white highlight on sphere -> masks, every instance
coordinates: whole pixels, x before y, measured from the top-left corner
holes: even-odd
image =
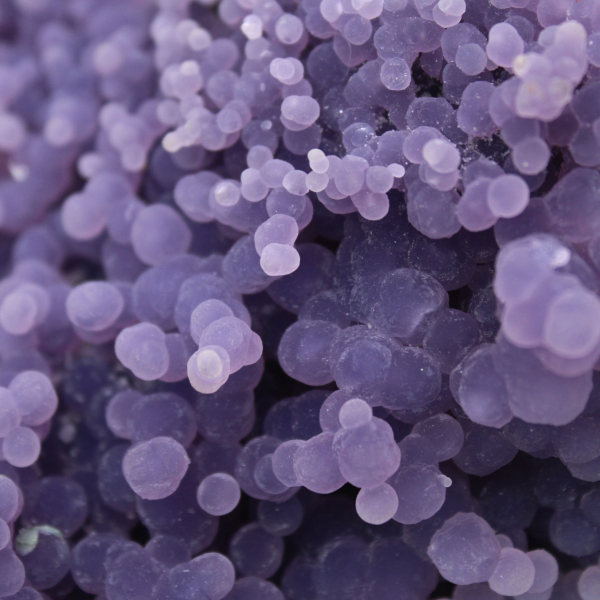
[[[263,23],[261,19],[256,15],[251,14],[246,16],[243,21],[240,27],[241,31],[249,40],[253,40],[257,39],[261,37],[263,32]]]
[[[229,180],[225,180],[216,184],[213,191],[216,202],[222,206],[228,207],[233,206],[239,201],[241,195],[239,186]]]
[[[218,354],[213,349],[204,349],[203,351],[198,353],[195,359],[198,373],[204,377],[213,379],[221,376],[224,370],[222,361]]]
[[[175,131],[171,131],[164,136],[162,140],[162,145],[163,149],[169,153],[174,153],[179,151],[183,147],[183,143],[181,139]]]
[[[228,379],[230,370],[230,361],[229,356],[225,350],[219,346],[211,345],[200,349],[191,356],[188,362],[187,369],[188,377],[192,386],[198,391],[205,394],[215,393]]]

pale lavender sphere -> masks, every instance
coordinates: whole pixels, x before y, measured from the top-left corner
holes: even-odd
[[[582,599],[583,600],[592,600],[598,597],[600,590],[600,567],[596,566],[590,566],[582,572],[577,583],[577,590]]]
[[[0,600],[40,600],[89,594],[101,600],[418,600],[445,595],[455,600],[600,600],[600,115],[600,13],[597,0],[124,0],[0,0]]]
[[[169,206],[157,204],[141,209],[133,222],[131,233],[131,243],[136,254],[141,261],[152,266],[156,265],[166,259],[186,252],[191,244],[192,234],[180,214]]]
[[[502,595],[515,596],[525,593],[532,587],[535,576],[535,567],[531,559],[523,551],[513,548],[503,548],[500,553],[500,557],[497,566],[489,580],[490,589]]]
[[[233,317],[223,317],[214,321],[203,330],[199,342],[199,353],[207,346],[219,346],[226,352],[229,358],[229,373],[234,373],[244,366],[256,362],[262,354],[262,343],[260,339],[243,320]]]
[[[114,395],[109,402],[106,408],[105,417],[108,428],[117,436],[124,439],[131,439],[131,433],[127,423],[129,415],[134,406],[139,400],[143,398],[142,394],[134,390],[125,390]]]
[[[193,354],[188,361],[187,369],[188,377],[192,386],[198,391],[202,393],[209,394],[217,391],[227,380],[231,372],[229,355],[222,347],[214,345],[206,345]]]
[[[590,353],[600,341],[600,302],[595,294],[583,290],[566,291],[555,299],[549,307],[544,326],[544,341],[548,348],[561,357],[574,359],[584,357]]]
[[[201,591],[207,596],[209,600],[220,600],[228,594],[234,585],[235,579],[235,572],[234,567],[230,559],[223,555],[216,552],[208,552],[195,557],[190,563],[191,570],[199,577],[201,583]]]
[[[463,585],[488,581],[494,572],[500,558],[500,546],[492,529],[487,522],[474,513],[459,513],[447,520],[444,524],[434,535],[427,552],[430,557],[444,578],[456,584]]]
[[[390,90],[397,91],[406,89],[411,84],[411,71],[405,60],[401,58],[391,58],[386,60],[381,67],[381,81],[385,87]]]
[[[289,45],[294,44],[300,40],[304,31],[303,23],[297,16],[290,14],[284,14],[279,18],[275,24],[275,33],[279,41],[284,44]]]
[[[529,189],[525,181],[520,177],[508,174],[500,176],[492,181],[488,189],[487,196],[487,203],[492,213],[496,216],[502,218],[512,218],[517,216],[523,212],[527,206],[530,194]]]
[[[362,190],[351,196],[352,202],[362,217],[368,220],[377,221],[384,218],[388,213],[390,206],[388,195],[381,193],[377,193],[366,190]]]
[[[305,96],[290,95],[285,98],[282,104],[281,109],[282,117],[303,127],[307,127],[316,121],[320,113],[320,108],[318,102],[311,97]]]
[[[32,429],[25,427],[17,427],[7,434],[2,441],[2,453],[6,461],[13,466],[22,468],[30,466],[38,459],[41,449],[41,445],[39,437]]]
[[[260,264],[265,273],[270,276],[277,277],[291,274],[299,268],[300,264],[300,256],[297,250],[289,244],[269,243],[263,248],[260,260]]]
[[[351,399],[343,404],[339,412],[339,421],[344,429],[350,429],[367,424],[372,419],[373,413],[372,408],[365,401],[358,399]]]
[[[53,416],[58,406],[58,397],[51,381],[46,375],[38,371],[23,371],[13,378],[9,385],[9,391],[11,392],[21,419],[21,424],[34,426],[43,424]]]
[[[447,140],[440,138],[434,138],[426,143],[423,148],[423,158],[432,169],[438,173],[443,174],[450,174],[456,171],[460,164],[460,153],[456,147]]]
[[[73,289],[67,298],[66,309],[69,319],[75,326],[88,331],[102,331],[114,324],[123,310],[124,306],[124,301],[123,297],[117,288],[108,282],[97,281],[85,283]]]
[[[393,437],[392,429],[387,422],[377,418],[372,418],[362,425],[350,428],[344,427],[335,434],[333,448],[339,463],[340,471],[345,479],[357,487],[374,487],[386,481],[399,468],[401,457],[401,452]],[[341,410],[340,412],[340,422],[344,426]],[[365,416],[369,413],[365,410]]]
[[[477,44],[473,43],[469,43],[461,46],[456,53],[456,65],[464,74],[471,76],[477,75],[483,71],[486,67],[488,58],[485,51]]]
[[[169,365],[169,356],[166,344],[164,332],[158,327],[150,323],[139,323],[139,324],[123,329],[115,341],[115,353],[122,364],[129,369],[139,378],[145,380],[156,380],[166,373]]]
[[[240,489],[236,480],[230,475],[226,473],[213,473],[202,480],[197,491],[197,499],[200,507],[209,514],[216,516],[221,516],[229,513],[238,505],[241,495]]]
[[[288,440],[277,447],[272,456],[272,467],[274,475],[287,487],[294,487],[300,485],[300,482],[294,468],[294,461],[295,455],[300,448],[305,444],[305,440]]]
[[[176,491],[188,468],[190,460],[184,448],[172,438],[161,436],[132,446],[125,455],[123,461],[123,473],[128,484],[137,495],[146,500],[158,500],[168,497]]]
[[[83,193],[78,193],[70,195],[63,205],[61,211],[61,219],[65,232],[74,239],[79,240],[90,240],[96,238],[103,231],[106,226],[107,220],[107,211],[105,205],[96,201]]]
[[[248,151],[246,160],[249,168],[260,169],[265,163],[273,158],[273,153],[268,147],[260,145],[254,145]]]
[[[3,597],[10,596],[17,593],[22,587],[25,581],[25,571],[22,563],[10,547],[0,551],[0,571],[4,574],[0,582],[0,593]]]
[[[517,30],[511,25],[507,23],[498,23],[489,30],[489,41],[486,49],[488,57],[496,64],[503,67],[511,67],[516,57],[524,52],[524,44],[522,39]]]
[[[0,325],[9,333],[15,335],[23,335],[28,333],[36,326],[42,323],[46,318],[48,314],[50,306],[50,300],[47,291],[37,284],[29,283],[21,285],[14,291],[9,294],[4,298],[0,307]]]
[[[398,507],[398,499],[396,493],[392,487],[386,483],[383,483],[378,486],[371,488],[367,488],[361,489],[356,498],[356,507],[357,513],[365,522],[376,525],[382,524],[390,520],[396,512]]]
[[[536,137],[530,137],[523,140],[516,145],[513,150],[513,159],[515,166],[519,172],[525,175],[536,175],[543,171],[546,167],[550,158],[550,149],[543,139]]]
[[[213,322],[221,318],[235,316],[230,307],[223,301],[216,299],[210,299],[200,303],[192,313],[190,321],[190,330],[193,340],[198,343],[203,332]]]
[[[387,193],[392,188],[394,181],[394,177],[387,167],[379,166],[372,166],[367,169],[365,178],[365,182],[370,191],[376,193]]]
[[[213,194],[216,202],[220,205],[226,207],[235,206],[240,198],[240,188],[237,182],[226,180],[216,184],[211,193]]]
[[[293,459],[294,471],[299,483],[310,490],[321,494],[330,493],[341,487],[346,481],[339,469],[338,462],[334,454],[333,447],[334,436],[330,433],[323,433],[312,438],[298,448]]]
[[[490,83],[483,81],[470,83],[463,92],[460,104],[457,113],[457,122],[460,129],[469,135],[479,137],[486,137],[492,134],[496,131],[497,127],[491,118],[487,109],[491,97],[494,91],[494,86]]]
[[[412,460],[409,455],[406,461],[388,481],[395,491],[398,499],[398,508],[393,517],[395,521],[406,525],[417,524],[430,518],[440,510],[445,502],[446,490],[452,484],[452,480],[442,474],[434,464],[419,464],[430,462],[430,458],[423,460]],[[403,451],[408,455],[408,448],[403,447]]]
[[[556,582],[559,575],[558,564],[555,558],[547,550],[536,550],[526,553],[533,563],[535,570],[535,575],[533,583],[531,587],[528,591],[533,594],[547,592]]]
[[[258,227],[254,235],[255,249],[260,256],[268,245],[274,243],[292,246],[298,235],[298,225],[296,219],[288,215],[282,214],[275,214]]]

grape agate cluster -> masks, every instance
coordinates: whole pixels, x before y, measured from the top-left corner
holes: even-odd
[[[600,0],[0,0],[0,600],[600,600]]]

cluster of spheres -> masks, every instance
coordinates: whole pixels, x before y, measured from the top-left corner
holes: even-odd
[[[585,600],[600,600],[600,0],[0,0],[0,600]]]

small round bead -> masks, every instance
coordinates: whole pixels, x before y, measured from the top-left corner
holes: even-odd
[[[6,461],[10,464],[16,467],[27,467],[33,464],[39,456],[41,448],[40,439],[33,430],[26,427],[17,427],[10,432],[2,441],[2,453]]]
[[[373,488],[367,488],[361,489],[356,498],[356,509],[359,516],[367,523],[378,525],[382,524],[390,520],[396,513],[398,506],[398,498],[393,488],[388,483],[383,483]]]
[[[240,488],[236,480],[230,475],[226,473],[213,473],[202,480],[197,491],[197,497],[198,503],[203,510],[209,514],[216,516],[221,516],[229,513],[238,505],[241,495]]]
[[[172,438],[161,436],[132,446],[123,457],[123,473],[128,483],[135,493],[145,500],[159,500],[169,496],[175,492],[187,470],[190,461],[184,448]]]
[[[262,251],[260,260],[260,264],[264,272],[270,276],[281,276],[288,275],[297,270],[300,264],[300,256],[297,250],[293,247],[289,245],[277,243],[270,243]]]
[[[381,81],[386,88],[395,91],[400,91],[408,88],[411,82],[411,69],[403,58],[390,58],[384,62],[381,68]]]
[[[340,423],[344,429],[350,429],[367,424],[371,419],[373,415],[372,409],[365,401],[358,399],[351,399],[344,403],[339,412],[339,419]]]
[[[202,348],[193,354],[189,359],[187,369],[189,379],[192,386],[198,391],[205,394],[210,394],[216,392],[228,379],[230,372],[230,361],[229,356],[225,350],[219,346],[209,345]]]

